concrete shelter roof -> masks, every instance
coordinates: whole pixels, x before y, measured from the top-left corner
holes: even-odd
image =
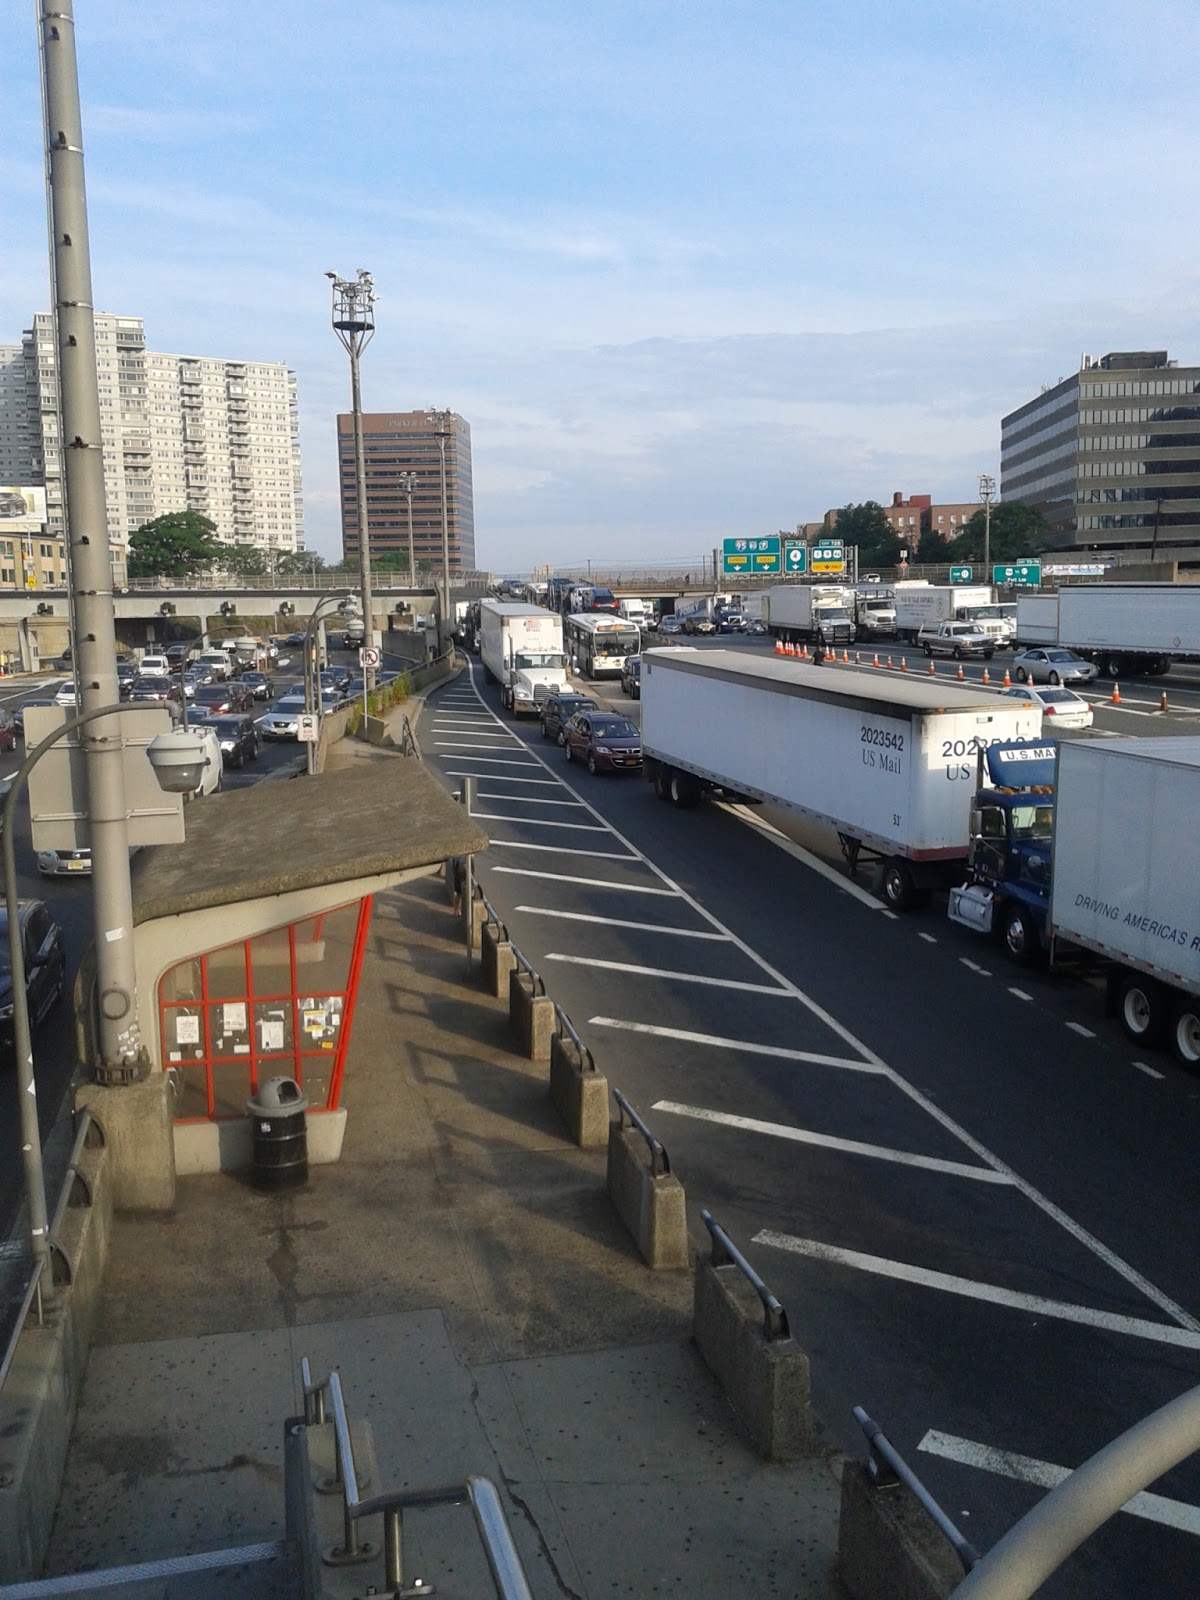
[[[138,854],[133,863],[134,918],[136,923],[334,883],[404,872],[484,850],[489,838],[420,762],[396,755],[309,778],[261,783],[189,803],[185,808],[186,842],[152,847]]]

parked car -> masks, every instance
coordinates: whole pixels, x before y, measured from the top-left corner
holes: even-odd
[[[661,617],[657,627],[657,632],[663,635],[677,635],[684,632],[684,626],[682,621],[673,615]]]
[[[192,644],[185,642],[177,642],[168,646],[165,652],[166,657],[173,670],[179,670],[183,667],[192,648]]]
[[[35,1025],[43,1020],[64,992],[66,963],[65,948],[62,930],[42,900],[23,900],[18,902],[18,916],[25,970],[25,990],[31,1023]],[[0,1052],[11,1058],[14,1050],[13,1019],[13,978],[9,957],[7,908],[0,907]]]
[[[629,719],[619,714],[596,712],[577,712],[564,727],[564,749],[567,762],[579,759],[585,762],[589,771],[594,774],[601,770],[640,770],[643,762],[640,732]]]
[[[631,697],[640,699],[641,685],[641,656],[627,658],[622,670],[620,679],[622,691]]]
[[[156,653],[146,653],[137,664],[139,675],[146,676],[156,674],[167,675],[172,670],[170,661],[167,655]]]
[[[217,648],[211,648],[202,652],[198,658],[198,664],[205,665],[211,669],[216,680],[222,682],[229,677],[231,670],[231,659],[227,651]]]
[[[253,698],[257,700],[269,699],[272,691],[272,686],[270,677],[262,671],[251,669],[242,671],[239,682],[250,688]]]
[[[586,710],[599,710],[597,702],[586,696],[575,692],[565,692],[549,695],[543,704],[540,714],[540,725],[543,738],[553,738],[561,746],[563,742],[563,730],[567,721],[578,712]]]
[[[1098,667],[1068,649],[1053,647],[1027,649],[1013,658],[1012,676],[1018,683],[1046,683],[1051,685],[1087,683],[1094,681],[1098,675]]]
[[[272,739],[288,739],[293,740],[297,739],[298,718],[305,710],[304,694],[283,696],[260,721],[259,728],[262,737]]]
[[[37,866],[40,874],[45,877],[86,875],[92,872],[91,852],[89,848],[47,850],[37,851]]]
[[[320,672],[320,679],[322,686],[332,687],[344,692],[351,680],[351,672],[344,667],[334,664],[327,667]]]
[[[253,692],[250,687],[236,680],[223,683],[202,684],[196,688],[193,701],[197,711],[207,716],[215,716],[236,712],[247,712],[253,708]]]
[[[257,760],[259,752],[259,742],[258,733],[253,718],[244,714],[237,713],[211,716],[198,719],[195,725],[212,729],[216,735],[222,755],[223,766],[241,769],[249,761]]]
[[[939,655],[949,656],[956,660],[979,657],[989,661],[994,655],[996,644],[992,636],[970,621],[945,620],[923,625],[917,633],[916,641],[928,657]]]
[[[133,682],[139,674],[135,665],[131,663],[120,663],[117,667],[118,693],[120,699],[128,699]]]
[[[1003,692],[1007,695],[1035,701],[1041,705],[1044,716],[1055,718],[1055,726],[1063,728],[1082,728],[1091,727],[1093,723],[1093,709],[1090,703],[1073,690],[1058,686],[1011,688]]]

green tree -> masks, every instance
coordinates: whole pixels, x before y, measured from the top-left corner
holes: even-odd
[[[271,571],[270,555],[257,546],[246,544],[222,545],[218,564],[231,576],[246,580],[268,577]]]
[[[835,527],[826,531],[834,533],[848,546],[853,544],[858,546],[859,569],[897,565],[902,544],[889,523],[883,509],[877,502],[868,501],[861,504],[848,504],[837,512]]]
[[[1045,549],[1048,541],[1049,529],[1044,517],[1035,509],[1018,501],[998,503],[992,507],[990,518],[990,558],[996,562],[1012,562],[1035,555]],[[981,508],[973,514],[957,537],[950,543],[950,556],[956,560],[981,560],[984,552],[985,511]]]
[[[291,577],[302,578],[326,570],[326,563],[323,557],[313,552],[299,550],[283,552],[277,557],[274,571],[277,577]]]
[[[408,569],[408,558],[406,552],[396,551],[386,551],[372,561],[375,570],[386,572],[406,573]]]
[[[221,559],[223,547],[215,536],[215,523],[196,511],[187,510],[164,514],[142,525],[130,536],[128,552],[128,573],[135,578],[158,577],[185,578],[210,569]]]
[[[945,564],[949,558],[949,546],[944,536],[932,528],[923,529],[911,560],[917,564],[928,565]]]

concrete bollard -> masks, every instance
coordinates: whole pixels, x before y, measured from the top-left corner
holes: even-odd
[[[461,909],[464,941],[470,953],[475,954],[480,953],[482,930],[486,917],[481,892],[475,891],[469,900],[465,900]],[[468,869],[467,886],[471,886],[471,875]],[[472,858],[467,858],[469,866]]]
[[[487,992],[497,998],[502,998],[509,992],[509,976],[515,969],[515,957],[512,945],[503,926],[485,920],[482,927],[480,938],[480,950],[482,981]]]
[[[920,1502],[902,1483],[877,1485],[866,1462],[852,1459],[843,1464],[838,1536],[838,1575],[850,1600],[875,1600],[886,1593],[890,1600],[945,1600],[963,1580],[963,1569],[949,1542]]]
[[[571,1138],[580,1148],[603,1149],[609,1140],[608,1084],[605,1077],[597,1072],[590,1051],[580,1048],[568,1034],[555,1030],[550,1042],[550,1096]]]
[[[607,1159],[607,1188],[617,1213],[635,1241],[644,1260],[653,1269],[686,1269],[689,1259],[684,1189],[669,1169],[655,1172],[655,1163],[648,1161],[646,1141],[640,1131],[617,1120],[609,1128]]]
[[[555,1022],[555,1004],[544,992],[544,985],[539,976],[517,967],[509,975],[509,1007],[510,1023],[520,1050],[529,1059],[535,1061],[548,1061]]]
[[[753,1288],[734,1265],[714,1266],[707,1254],[697,1257],[694,1280],[693,1335],[703,1357],[744,1422],[754,1446],[765,1459],[788,1461],[814,1453],[809,1366],[806,1354],[791,1337],[767,1340],[763,1329],[763,1308]]]

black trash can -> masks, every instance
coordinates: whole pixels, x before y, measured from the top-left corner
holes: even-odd
[[[247,1111],[252,1120],[253,1144],[251,1178],[253,1186],[264,1191],[279,1191],[306,1184],[308,1175],[306,1113],[308,1102],[298,1083],[287,1076],[274,1076],[260,1083],[256,1098],[247,1101]]]

